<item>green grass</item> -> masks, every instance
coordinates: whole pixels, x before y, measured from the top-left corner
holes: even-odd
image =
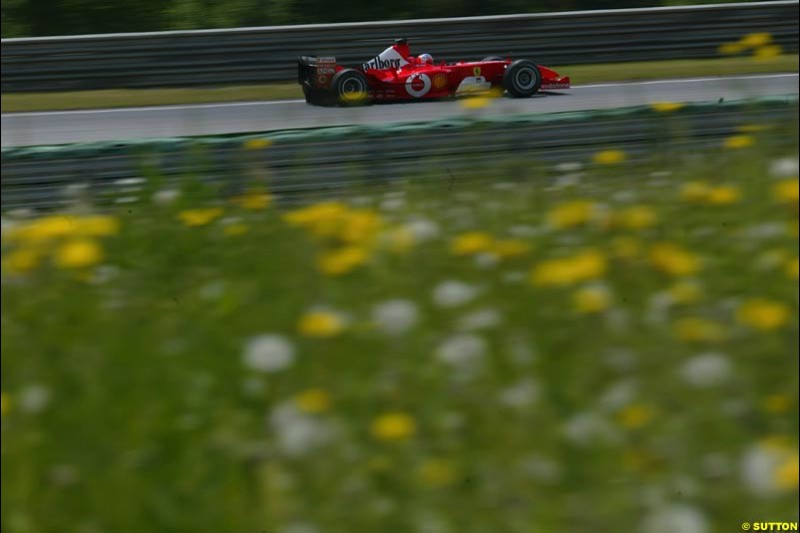
[[[220,88],[149,89],[127,89],[49,93],[34,93],[2,94],[2,112],[12,112],[123,107],[218,102],[296,99],[303,98],[299,86],[295,83],[277,83],[271,84],[226,87]],[[761,61],[747,57],[700,60],[687,60],[627,63],[602,65],[575,65],[555,68],[558,72],[570,75],[573,82],[577,85],[602,82],[717,75],[733,75],[798,71],[798,55],[794,54]]]
[[[660,531],[683,520],[702,520],[710,531],[737,531],[744,520],[797,521],[798,385],[797,184],[771,170],[776,159],[798,154],[772,147],[764,137],[738,150],[707,150],[700,158],[665,151],[648,160],[601,165],[584,160],[579,172],[526,161],[471,183],[450,180],[356,187],[341,191],[347,201],[288,220],[289,208],[262,205],[266,197],[249,195],[249,206],[219,199],[189,179],[177,200],[153,180],[139,202],[97,218],[78,210],[4,226],[2,294],[2,531],[12,533],[76,531],[153,532],[429,531],[434,525],[457,532],[600,531]],[[345,249],[353,261],[340,276],[324,275],[317,265],[320,254]],[[551,270],[565,282],[556,286],[536,277],[557,259],[583,257]],[[397,299],[402,303],[375,319],[375,308]],[[400,413],[386,429],[373,426],[388,413]],[[315,322],[301,326],[309,313],[321,313]]]

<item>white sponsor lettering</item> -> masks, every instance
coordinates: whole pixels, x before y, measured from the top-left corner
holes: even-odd
[[[486,80],[484,76],[470,76],[464,78],[459,85],[455,93],[468,93],[484,91],[491,89],[491,83]]]
[[[431,81],[429,75],[422,73],[417,73],[409,77],[406,81],[406,91],[412,96],[418,98],[428,93],[431,87]],[[415,83],[418,79],[422,83],[422,87],[415,88]]]
[[[364,70],[387,69],[397,69],[409,63],[392,47],[385,50],[380,54],[371,60],[363,64],[362,67]]]

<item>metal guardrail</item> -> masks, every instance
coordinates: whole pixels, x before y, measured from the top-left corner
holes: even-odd
[[[531,116],[479,122],[464,119],[390,127],[346,127],[310,132],[289,132],[264,136],[275,140],[271,147],[246,151],[243,143],[258,136],[155,140],[142,142],[4,149],[2,160],[2,210],[22,207],[47,208],[65,204],[70,197],[65,192],[82,183],[93,203],[124,202],[141,196],[156,176],[163,187],[178,187],[187,178],[200,178],[223,192],[236,192],[253,175],[266,181],[269,189],[287,202],[337,194],[346,185],[408,179],[466,180],[490,175],[493,179],[522,178],[537,162],[588,161],[594,152],[611,147],[624,149],[632,158],[655,152],[667,159],[719,147],[723,137],[737,133],[742,125],[758,125],[768,121],[772,128],[763,133],[797,131],[798,111],[797,98],[785,97],[753,102],[722,104],[693,104],[675,113],[657,114],[648,108]],[[778,134],[769,139],[777,147],[797,147],[797,136]]]
[[[314,54],[335,55],[342,64],[358,64],[379,52],[393,38],[401,36],[410,38],[413,50],[428,52],[440,59],[472,59],[497,54],[508,54],[555,66],[630,61],[715,57],[720,45],[737,40],[747,33],[762,32],[771,34],[775,42],[788,52],[798,51],[798,0],[748,3],[459,18],[191,31],[10,39],[2,39],[2,92],[9,92],[247,84],[294,79],[296,56]]]

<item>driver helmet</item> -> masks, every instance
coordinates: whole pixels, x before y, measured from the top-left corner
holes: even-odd
[[[429,54],[425,53],[418,56],[418,60],[420,64],[433,64],[433,57]]]

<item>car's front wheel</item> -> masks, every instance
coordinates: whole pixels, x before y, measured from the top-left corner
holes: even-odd
[[[513,97],[520,98],[529,97],[538,92],[541,85],[542,79],[541,73],[536,65],[532,61],[522,59],[512,62],[506,69],[503,76],[503,84],[506,91]]]
[[[369,98],[368,93],[369,86],[366,76],[361,72],[351,69],[344,69],[335,74],[331,82],[331,86],[339,103],[343,105],[356,105],[368,103]]]

